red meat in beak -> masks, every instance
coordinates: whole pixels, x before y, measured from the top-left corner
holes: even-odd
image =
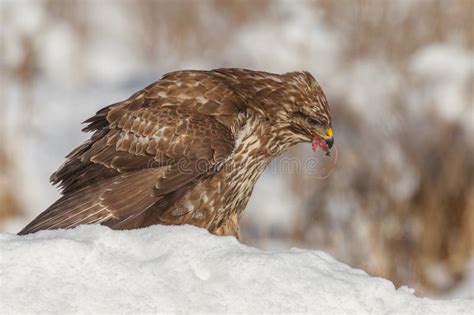
[[[326,155],[330,156],[330,150],[334,143],[334,141],[332,129],[329,129],[327,133],[328,137],[324,139],[316,135],[313,137],[312,142],[312,149],[314,152],[319,148],[326,152]]]

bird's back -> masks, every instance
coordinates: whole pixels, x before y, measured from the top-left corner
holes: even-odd
[[[98,223],[121,229],[136,228],[159,222],[158,215],[163,215],[193,187],[199,182],[215,175],[219,168],[232,153],[234,144],[233,134],[241,123],[238,118],[243,108],[238,97],[217,74],[201,71],[184,71],[167,74],[160,80],[133,95],[127,100],[107,106],[85,122],[89,124],[82,130],[93,133],[90,139],[71,152],[65,161],[51,177],[51,183],[61,186],[63,196],[23,229],[19,234],[26,234],[45,229],[70,228],[80,224]],[[176,220],[162,223],[179,223],[179,215]],[[148,215],[147,210],[152,211],[154,215]]]

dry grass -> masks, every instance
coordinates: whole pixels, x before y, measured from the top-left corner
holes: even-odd
[[[6,220],[14,217],[19,216],[23,213],[17,197],[14,192],[11,188],[13,181],[13,177],[15,173],[13,169],[13,163],[8,157],[7,153],[4,151],[4,147],[0,145],[0,222],[4,222]],[[0,140],[1,140],[1,130],[0,132]],[[0,142],[1,145],[4,142],[0,141]]]

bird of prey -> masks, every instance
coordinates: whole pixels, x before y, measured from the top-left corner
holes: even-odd
[[[189,224],[208,229],[213,234],[239,236],[239,221],[257,180],[269,162],[291,146],[301,142],[311,142],[313,150],[320,148],[328,153],[333,144],[333,134],[328,102],[320,86],[309,72],[294,72],[278,74],[242,69],[217,69],[209,71],[179,71],[166,74],[158,81],[137,92],[126,100],[107,106],[84,122],[88,124],[82,131],[92,132],[90,139],[72,151],[51,178],[51,183],[61,186],[62,196],[21,231],[20,235],[47,229],[71,228],[81,224],[102,224],[114,229],[135,229],[157,224],[174,225]]]

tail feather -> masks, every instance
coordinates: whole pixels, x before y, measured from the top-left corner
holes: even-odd
[[[134,224],[132,217],[136,220],[143,216],[138,215],[145,211],[155,203],[162,197],[153,195],[156,174],[145,170],[138,171],[121,175],[100,183],[73,192],[65,195],[58,200],[42,213],[22,230],[17,234],[22,235],[36,232],[40,230],[67,228],[71,228],[81,224],[95,224],[99,223],[103,224],[110,220],[121,221],[128,219],[129,224]]]

